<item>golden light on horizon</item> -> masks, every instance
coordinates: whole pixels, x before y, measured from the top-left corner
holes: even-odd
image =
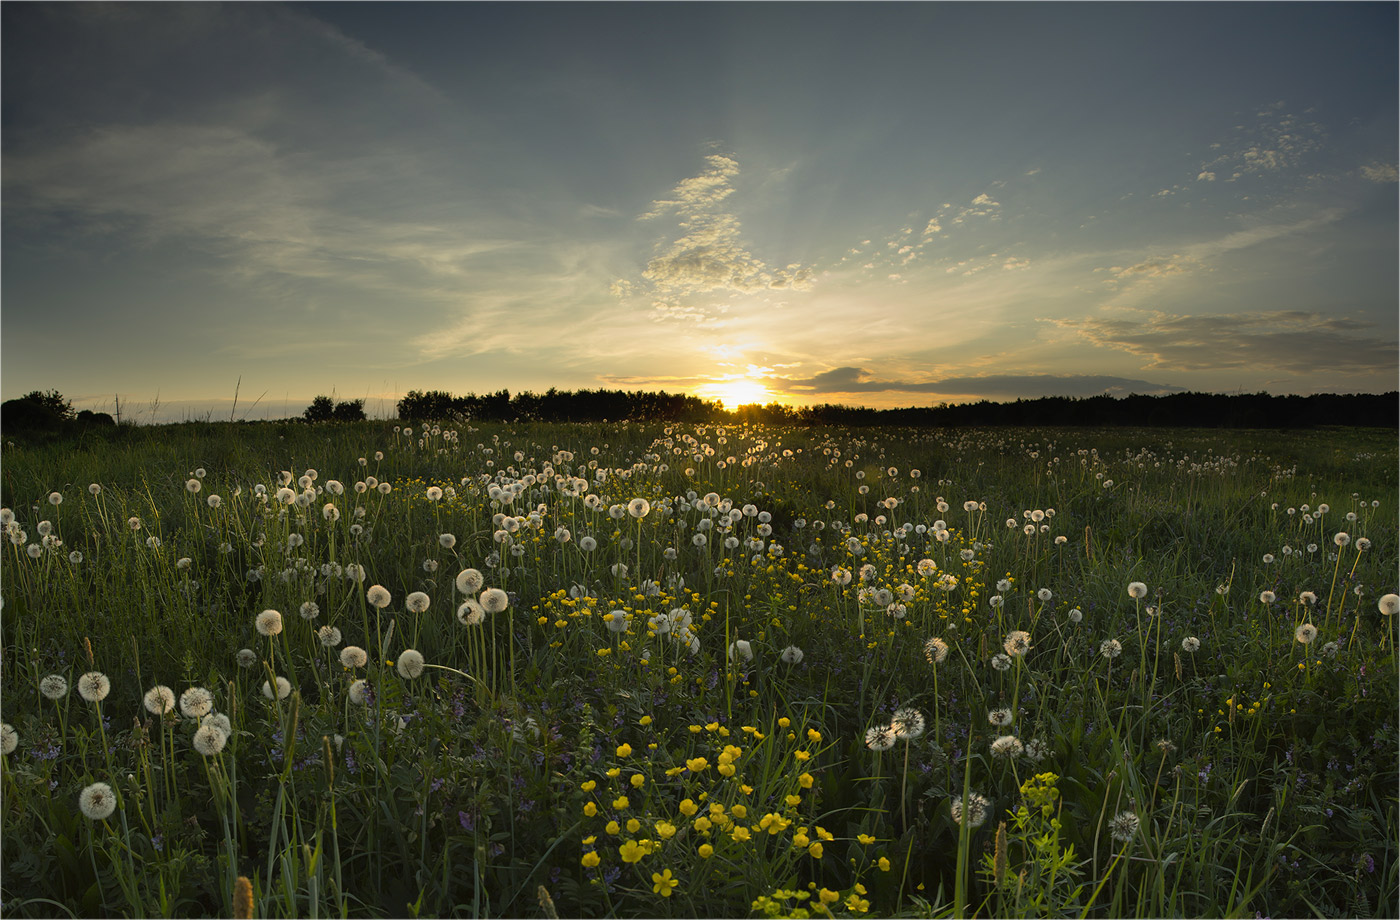
[[[702,398],[719,400],[725,409],[732,410],[744,405],[757,404],[762,405],[782,401],[760,381],[747,377],[718,380],[699,388],[698,393]]]

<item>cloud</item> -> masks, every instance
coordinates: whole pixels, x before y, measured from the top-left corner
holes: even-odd
[[[1233,181],[1252,174],[1274,173],[1299,165],[1305,158],[1321,149],[1326,134],[1321,125],[1283,111],[1285,105],[1280,102],[1265,106],[1256,113],[1252,123],[1237,125],[1229,139],[1212,145],[1214,149],[1225,151],[1202,164],[1197,175],[1198,180],[1213,181],[1218,173],[1228,174],[1226,181]]]
[[[641,276],[651,284],[652,290],[668,303],[678,298],[720,291],[743,293],[783,289],[811,289],[812,271],[797,263],[773,270],[748,249],[742,238],[740,221],[726,204],[735,191],[731,181],[739,175],[739,164],[733,158],[721,155],[706,156],[706,169],[699,175],[680,181],[667,199],[657,199],[640,219],[648,222],[668,214],[677,216],[682,235],[659,248],[661,252],[649,260]]]
[[[994,398],[1035,398],[1045,396],[1087,397],[1106,393],[1120,395],[1131,393],[1156,394],[1183,391],[1180,387],[1114,376],[1027,374],[948,377],[924,381],[892,380],[875,378],[864,368],[845,365],[807,378],[774,377],[765,381],[771,388],[799,396],[835,394],[907,393]]]
[[[1400,178],[1397,174],[1397,166],[1394,164],[1377,162],[1360,167],[1364,178],[1377,183],[1396,183]]]
[[[1147,368],[1181,371],[1211,371],[1233,368],[1283,369],[1291,373],[1315,372],[1322,367],[1338,374],[1367,373],[1397,369],[1397,341],[1372,331],[1374,323],[1302,311],[1249,312],[1218,315],[1190,315],[1135,311],[1139,318],[1058,320],[1056,325],[1073,330],[1093,344],[1129,353],[1147,360]]]
[[[1117,279],[1125,279],[1134,276],[1141,276],[1151,278],[1158,278],[1185,273],[1194,260],[1177,253],[1167,257],[1152,258],[1129,266],[1113,266],[1106,270]]]

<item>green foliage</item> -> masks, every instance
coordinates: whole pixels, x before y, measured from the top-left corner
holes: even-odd
[[[199,424],[126,430],[109,442],[7,447],[0,501],[14,513],[0,566],[3,719],[18,735],[4,760],[0,895],[7,915],[231,915],[234,879],[251,878],[259,915],[864,916],[1111,916],[1394,915],[1397,865],[1395,623],[1376,604],[1397,586],[1396,441],[1384,430],[1278,436],[1252,432],[841,430],[702,424],[361,424]],[[155,685],[208,688],[231,730],[217,755],[196,748],[197,717],[149,711],[143,697]],[[455,579],[472,567],[509,605],[478,620]],[[110,783],[121,802],[107,820],[84,818],[77,797],[92,782]],[[94,705],[73,688],[92,669],[110,677],[111,695]],[[52,700],[39,690],[46,675],[64,676],[70,691]],[[1013,630],[1029,634],[1029,647],[998,663]],[[281,630],[266,636],[255,624],[264,610],[280,610]],[[889,741],[881,734],[904,709],[920,714]],[[1304,620],[1320,631],[1311,646],[1294,639]],[[346,645],[365,650],[364,665],[342,663]],[[392,596],[382,610],[367,599],[376,583]]]

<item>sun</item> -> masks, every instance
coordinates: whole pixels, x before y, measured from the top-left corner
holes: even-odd
[[[717,381],[704,387],[702,395],[707,398],[718,399],[726,409],[732,410],[744,405],[756,404],[763,405],[776,401],[776,397],[762,382],[749,378],[741,377],[733,379]]]

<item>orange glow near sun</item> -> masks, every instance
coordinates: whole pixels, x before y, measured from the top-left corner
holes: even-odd
[[[773,393],[760,381],[745,377],[739,377],[734,379],[718,380],[701,388],[699,393],[703,398],[720,400],[725,409],[732,410],[744,405],[756,404],[765,405],[772,402],[778,401],[777,396]]]

